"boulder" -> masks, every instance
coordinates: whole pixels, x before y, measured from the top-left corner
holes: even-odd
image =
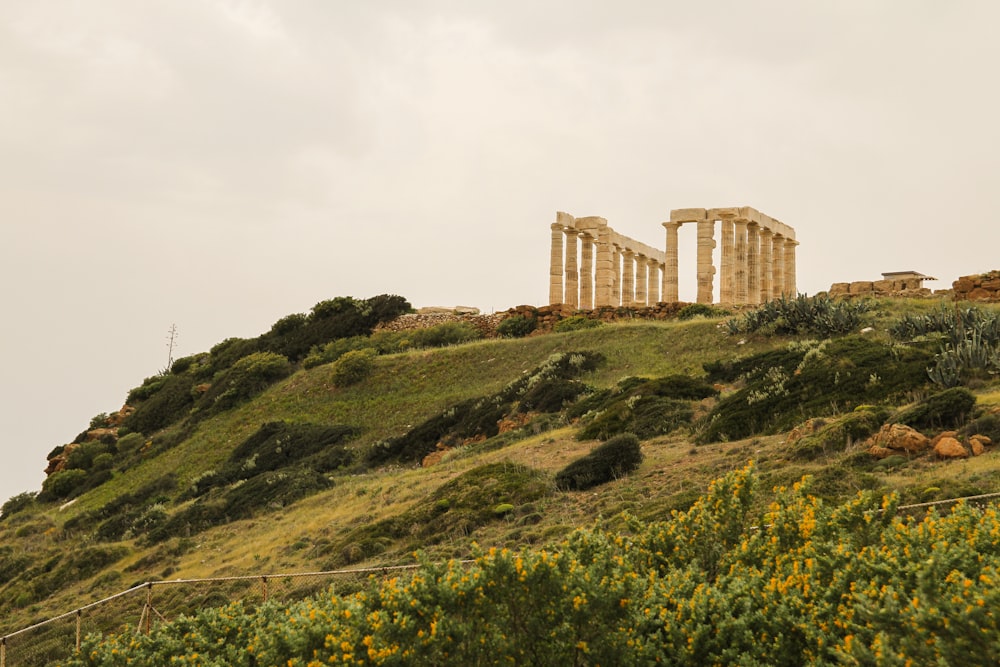
[[[983,435],[977,434],[969,437],[968,442],[973,456],[977,456],[983,454],[986,447],[992,444],[991,438]]]
[[[935,456],[942,459],[946,459],[969,458],[969,453],[961,443],[954,437],[947,436],[937,439],[937,443],[933,449]]]
[[[832,284],[828,293],[831,298],[833,297],[847,295],[850,290],[850,284],[845,282],[840,283],[836,283]]]
[[[865,443],[866,449],[874,455],[879,456],[875,452],[881,449],[904,451],[908,453],[919,453],[925,451],[930,445],[929,439],[921,433],[910,427],[900,424],[886,424],[881,427],[879,431],[868,439]]]
[[[849,290],[850,294],[854,295],[863,294],[868,294],[872,292],[874,288],[872,281],[856,281],[850,283]]]

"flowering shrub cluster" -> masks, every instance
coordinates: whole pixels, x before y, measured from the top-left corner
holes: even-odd
[[[961,504],[945,516],[898,517],[895,500],[863,493],[844,505],[830,507],[808,493],[809,480],[779,491],[769,506],[759,509],[752,466],[717,480],[687,512],[675,512],[668,521],[645,524],[633,522],[627,535],[600,529],[578,531],[553,549],[515,551],[490,549],[478,554],[473,563],[424,564],[412,577],[370,583],[365,591],[348,595],[330,593],[283,608],[268,606],[253,611],[237,604],[166,623],[147,636],[126,632],[118,636],[89,638],[71,665],[177,664],[182,665],[484,665],[507,664],[560,665],[761,665],[846,664],[908,665],[1000,664],[1000,515]]]

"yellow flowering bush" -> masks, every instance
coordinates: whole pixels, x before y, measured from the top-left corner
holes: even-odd
[[[895,498],[864,493],[840,506],[829,506],[809,493],[809,479],[775,492],[773,501],[761,509],[752,465],[717,480],[691,508],[659,523],[628,522],[628,531],[580,530],[550,549],[488,549],[477,552],[473,562],[423,563],[412,576],[370,582],[363,592],[342,597],[331,592],[284,608],[270,604],[254,610],[236,604],[163,624],[148,636],[131,634],[90,638],[69,665],[407,665],[764,665],[853,664],[857,665],[1000,664],[1000,518],[995,510],[959,505],[946,515],[898,516]]]

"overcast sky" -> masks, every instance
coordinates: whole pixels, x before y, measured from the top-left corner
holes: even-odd
[[[996,199],[1000,164],[999,3],[927,0],[721,2],[542,0],[419,2],[176,0],[4,0],[0,5],[0,272],[4,380],[0,397],[0,500],[41,486],[46,454],[84,429],[93,415],[119,409],[129,389],[166,366],[166,332],[176,323],[179,335],[176,357],[206,350],[228,336],[258,336],[279,318],[337,295],[403,294],[415,305],[471,305],[488,311],[547,301],[550,225],[557,211],[606,217],[616,230],[661,248],[670,208],[751,205],[797,229],[799,289],[812,294],[838,281],[877,279],[883,271],[916,270],[938,277],[943,288],[960,275],[1000,268]],[[694,228],[681,229],[681,299],[694,300]]]

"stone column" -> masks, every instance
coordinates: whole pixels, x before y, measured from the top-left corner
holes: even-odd
[[[714,220],[698,220],[697,235],[698,242],[697,247],[697,303],[712,304],[714,299],[714,280],[715,268],[713,264],[713,252],[716,245],[714,238]]]
[[[772,275],[773,271],[772,254],[772,240],[773,232],[768,228],[765,227],[760,229],[760,248],[761,252],[760,259],[760,302],[764,303],[772,299]]]
[[[636,285],[635,304],[640,307],[648,305],[648,296],[647,292],[648,282],[648,260],[644,255],[640,254],[635,257],[636,272],[635,281]]]
[[[790,297],[797,297],[796,278],[796,274],[795,247],[799,244],[793,239],[786,239],[784,250],[784,292]]]
[[[621,303],[622,287],[621,283],[622,275],[622,255],[620,246],[616,244],[613,245],[612,266],[612,276],[613,280],[612,287],[612,305],[619,306]]]
[[[721,233],[721,250],[720,267],[721,271],[720,282],[720,303],[730,305],[734,303],[735,284],[734,273],[734,224],[732,218],[723,218],[720,225]]]
[[[611,230],[605,226],[598,229],[596,265],[595,307],[607,306],[612,304],[613,279],[613,266],[611,236]]]
[[[744,219],[735,219],[734,224],[735,247],[734,268],[734,303],[740,305],[749,303],[747,296],[748,290],[747,247],[747,227],[748,221]]]
[[[582,243],[581,250],[581,259],[579,288],[580,290],[579,307],[585,310],[589,310],[593,308],[593,284],[594,280],[593,271],[593,238],[589,233],[585,232],[581,236]]]
[[[550,278],[549,301],[550,305],[559,304],[563,303],[563,225],[559,223],[553,223],[550,227],[552,232],[551,241],[550,274]]]
[[[679,301],[678,282],[678,230],[682,223],[678,222],[664,222],[663,225],[666,229],[665,261],[662,285],[663,301],[672,303]]]
[[[760,277],[761,273],[760,269],[759,254],[760,243],[759,236],[759,225],[754,222],[749,222],[747,229],[747,271],[748,275],[747,282],[748,287],[747,296],[747,303],[755,305],[760,303]]]
[[[660,285],[659,272],[660,264],[654,259],[650,257],[648,267],[647,298],[647,305],[653,306],[660,301],[659,289]]]
[[[563,304],[573,309],[577,309],[579,304],[579,279],[577,259],[578,247],[577,242],[578,232],[574,229],[569,228],[565,229],[566,241],[565,270],[565,295]]]
[[[775,233],[772,239],[772,298],[776,299],[780,297],[784,294],[784,249],[785,239],[781,234]]]
[[[626,247],[623,253],[623,278],[622,305],[628,307],[633,305],[635,297],[635,259],[634,252]]]

